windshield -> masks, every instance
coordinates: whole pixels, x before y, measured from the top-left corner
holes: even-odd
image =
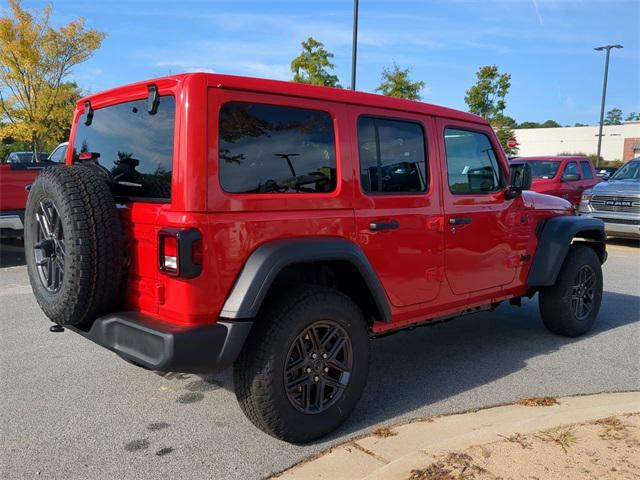
[[[109,172],[114,180],[113,196],[131,199],[138,198],[170,199],[174,133],[175,101],[174,96],[161,96],[157,112],[152,115],[147,112],[147,99],[143,99],[114,105],[95,110],[90,126],[85,125],[86,114],[82,115],[78,121],[73,148],[73,162],[92,161]]]
[[[530,164],[532,171],[532,177],[535,178],[546,179],[550,179],[554,178],[558,170],[560,165],[560,161],[529,161],[524,163]]]
[[[625,165],[615,172],[615,174],[610,177],[610,180],[640,180],[640,161],[631,161]]]

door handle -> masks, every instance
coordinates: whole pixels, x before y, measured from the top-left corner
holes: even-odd
[[[397,220],[391,220],[389,221],[379,221],[371,222],[369,225],[370,230],[374,231],[389,230],[393,230],[399,228],[400,224]]]
[[[473,220],[469,217],[452,217],[450,218],[449,219],[449,224],[454,226],[458,225],[471,224]]]

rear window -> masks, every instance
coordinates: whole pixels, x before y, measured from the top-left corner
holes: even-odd
[[[118,197],[165,200],[169,200],[171,196],[171,182],[174,134],[175,100],[173,96],[161,96],[157,112],[152,115],[147,112],[147,99],[143,99],[114,105],[95,110],[90,126],[85,125],[86,114],[82,115],[78,121],[73,149],[73,162],[80,162],[80,153],[90,154],[91,160],[110,172],[114,181],[114,195]]]
[[[555,177],[557,173],[560,166],[560,161],[531,161],[527,163],[531,166],[532,174],[533,178],[547,179],[551,179]]]
[[[334,191],[336,187],[336,165],[335,142],[332,118],[327,112],[273,105],[238,102],[230,102],[222,106],[219,118],[219,159],[220,181],[224,191],[233,193],[321,193]]]

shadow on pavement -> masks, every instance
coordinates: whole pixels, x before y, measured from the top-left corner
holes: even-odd
[[[3,239],[0,243],[0,268],[20,266],[24,266],[26,263],[22,240],[12,239]]]
[[[640,247],[640,239],[613,238],[607,238],[607,246],[619,246],[636,248]]]
[[[510,375],[526,367],[531,359],[553,352],[573,343],[631,323],[639,321],[640,297],[612,292],[604,292],[601,312],[592,332],[584,337],[572,339],[554,335],[546,330],[539,316],[536,297],[530,301],[524,301],[522,309],[503,304],[496,312],[474,314],[451,321],[399,333],[372,341],[368,383],[363,396],[350,419],[335,433],[318,441],[324,443],[408,413],[422,407]],[[233,387],[231,371],[198,376],[204,382],[218,385],[231,391]]]

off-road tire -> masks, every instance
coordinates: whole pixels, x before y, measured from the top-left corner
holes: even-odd
[[[234,365],[234,383],[237,398],[242,410],[253,424],[268,434],[291,443],[302,444],[319,438],[338,428],[350,414],[357,403],[365,386],[368,372],[369,337],[367,324],[358,306],[347,296],[335,290],[311,285],[303,285],[287,289],[268,302],[257,319],[239,357]],[[337,401],[326,410],[315,414],[302,413],[293,406],[287,397],[283,378],[286,358],[293,342],[305,329],[318,320],[330,320],[336,323],[347,333],[352,345],[353,367],[347,386]]]
[[[114,199],[104,178],[94,168],[74,165],[50,167],[42,171],[33,184],[29,194],[25,216],[25,254],[29,279],[38,304],[51,321],[61,325],[85,326],[90,324],[94,319],[116,307],[123,270],[123,252],[121,226]],[[58,211],[64,234],[66,251],[63,278],[59,290],[53,294],[45,288],[36,269],[34,249],[38,225],[35,214],[42,201],[51,202]]]
[[[587,333],[592,327],[598,315],[602,298],[603,280],[600,259],[593,249],[585,245],[573,244],[570,249],[554,286],[543,288],[539,293],[539,306],[543,322],[547,329],[556,334],[569,337],[576,337]],[[584,266],[593,272],[595,283],[591,311],[583,318],[578,318],[572,306],[572,297],[577,275]]]

